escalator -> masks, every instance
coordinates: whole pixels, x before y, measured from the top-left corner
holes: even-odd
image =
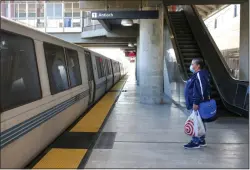
[[[222,58],[221,54],[211,36],[209,32],[204,24],[194,6],[187,5],[183,7],[183,11],[177,12],[169,12],[165,9],[167,23],[169,31],[172,36],[171,38],[172,42],[176,55],[179,66],[179,68],[182,73],[182,78],[185,82],[192,74],[189,70],[190,64],[193,58],[201,58],[204,60],[208,70],[209,70],[211,77],[211,85],[212,89],[211,94],[211,98],[215,99],[217,103],[218,109],[218,114],[230,113],[231,112],[241,116],[248,117],[249,108],[248,107],[248,92],[249,82],[236,80],[232,77],[226,64]]]
[[[189,70],[190,64],[193,58],[203,58],[198,45],[192,34],[192,32],[185,17],[185,16],[184,12],[170,12],[169,15],[170,20],[172,23],[173,27],[173,31],[175,32],[178,45],[184,64],[184,70],[189,78],[193,75],[192,74]],[[211,98],[215,99],[217,104],[218,110],[223,111],[225,110],[219,94],[215,86],[213,81],[211,81]]]

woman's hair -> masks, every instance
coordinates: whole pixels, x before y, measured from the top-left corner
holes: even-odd
[[[204,62],[203,59],[199,58],[195,58],[191,61],[195,61],[193,62],[197,65],[200,65],[200,69],[203,69],[205,65],[204,66]]]

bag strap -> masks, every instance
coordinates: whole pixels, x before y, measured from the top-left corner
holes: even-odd
[[[199,82],[201,90],[201,92],[203,100],[204,100],[203,89],[203,88],[200,77],[199,73],[198,71],[197,75]]]

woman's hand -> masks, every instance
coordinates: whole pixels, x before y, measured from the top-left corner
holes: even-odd
[[[198,110],[199,106],[194,104],[193,105],[193,110],[196,111]]]

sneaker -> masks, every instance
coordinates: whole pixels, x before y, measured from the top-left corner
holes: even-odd
[[[200,148],[200,144],[199,143],[195,143],[192,141],[187,144],[183,146],[185,147],[183,148],[188,149],[195,149]]]
[[[203,147],[207,146],[205,139],[199,141],[199,145]]]

